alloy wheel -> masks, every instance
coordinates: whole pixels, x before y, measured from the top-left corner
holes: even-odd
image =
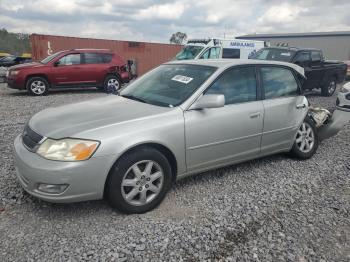
[[[120,85],[118,79],[114,78],[112,78],[108,80],[107,85],[108,90],[112,93],[116,93],[120,87]]]
[[[150,160],[144,160],[136,163],[131,166],[125,174],[122,181],[121,185],[121,189],[122,195],[125,201],[129,204],[136,206],[140,206],[145,205],[149,203],[157,197],[161,190],[163,185],[164,177],[164,173],[162,169],[159,164],[154,161]]]
[[[47,87],[46,86],[44,82],[40,80],[36,80],[31,83],[30,88],[33,93],[37,95],[39,95],[43,94],[46,90]]]
[[[301,126],[297,132],[296,140],[295,141],[298,147],[301,152],[306,153],[310,152],[313,148],[314,147],[315,137],[314,132],[312,128],[309,123],[305,122],[301,125]]]

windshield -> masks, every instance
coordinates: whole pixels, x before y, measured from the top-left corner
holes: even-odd
[[[40,63],[45,64],[49,63],[51,61],[60,54],[63,52],[61,51],[56,53],[55,53],[51,55],[40,61]]]
[[[5,57],[0,61],[5,62],[10,62],[15,60],[17,58],[14,56],[9,56]]]
[[[216,71],[216,67],[196,65],[188,65],[175,64],[171,65],[162,65],[150,72],[121,91],[120,95],[124,97],[142,102],[165,107],[172,107],[180,105],[182,103],[190,96]]]
[[[203,47],[199,46],[186,46],[175,56],[175,60],[185,60],[194,59],[203,49]]]
[[[260,49],[256,54],[251,57],[252,59],[265,60],[272,60],[279,61],[290,62],[295,53],[295,51],[290,50],[286,49],[282,49],[274,48],[276,49],[270,48],[262,48],[264,49]]]

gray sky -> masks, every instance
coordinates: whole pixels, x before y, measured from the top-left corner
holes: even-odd
[[[251,33],[315,32],[320,31],[335,31],[350,30],[350,0],[306,0],[302,1],[264,0],[201,0],[197,1],[181,0],[168,1],[140,0],[0,0],[0,26],[14,32],[37,33],[113,39],[161,42],[168,42],[171,34],[177,31],[185,32],[191,38],[215,37],[234,36]]]

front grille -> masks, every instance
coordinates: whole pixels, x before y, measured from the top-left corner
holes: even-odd
[[[26,125],[23,132],[22,137],[23,143],[27,148],[28,150],[32,151],[36,151],[37,147],[38,147],[39,143],[43,138],[44,137],[34,131],[28,126],[30,125]]]

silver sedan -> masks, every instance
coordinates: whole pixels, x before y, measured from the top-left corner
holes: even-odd
[[[174,180],[207,170],[281,152],[289,152],[296,157],[303,159],[311,158],[318,146],[318,138],[314,123],[307,115],[308,109],[308,102],[301,92],[301,85],[304,78],[304,70],[296,65],[281,62],[244,60],[173,61],[159,66],[122,90],[119,94],[88,101],[44,110],[33,116],[26,126],[22,134],[17,137],[14,143],[16,168],[19,181],[27,192],[39,198],[53,202],[73,202],[106,198],[112,206],[126,213],[144,213],[154,208],[162,201]]]

